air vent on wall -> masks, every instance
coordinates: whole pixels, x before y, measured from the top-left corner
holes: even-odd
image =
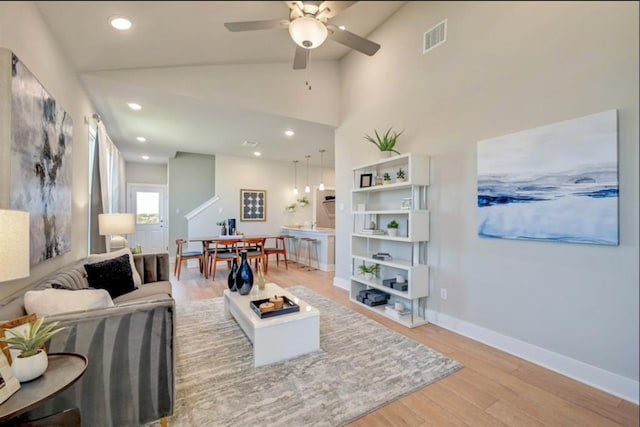
[[[441,22],[424,33],[424,41],[423,54],[426,53],[437,46],[445,42],[447,37],[447,19]]]
[[[245,140],[242,144],[242,146],[249,147],[257,147],[259,143],[254,141]]]

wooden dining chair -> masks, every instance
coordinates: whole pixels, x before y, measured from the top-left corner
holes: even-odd
[[[287,252],[284,235],[269,237],[266,240],[272,239],[276,242],[274,246],[265,246],[265,257],[266,261],[264,265],[265,267],[265,273],[268,273],[268,268],[269,256],[275,254],[276,258],[277,266],[279,266],[279,259],[280,255],[283,255],[285,267],[288,271],[288,265]]]
[[[217,240],[213,242],[214,246],[213,248],[209,249],[208,264],[208,270],[212,280],[215,280],[216,268],[218,262],[223,261],[227,262],[228,266],[230,267],[231,262],[237,255],[237,239],[224,239],[222,240]]]
[[[203,273],[203,261],[204,259],[203,252],[199,251],[183,251],[183,245],[188,242],[183,239],[176,239],[176,243],[177,247],[175,265],[174,270],[174,274],[179,281],[182,264],[184,261],[188,261],[190,259],[198,259],[199,263],[200,272]]]
[[[240,251],[245,250],[247,251],[247,259],[250,264],[253,259],[255,262],[255,268],[257,269],[258,260],[261,260],[264,266],[266,267],[266,258],[264,249],[265,245],[265,240],[264,236],[259,238],[242,238],[237,246],[237,256],[240,257]]]

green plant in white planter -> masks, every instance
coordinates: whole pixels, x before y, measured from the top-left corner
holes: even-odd
[[[364,138],[368,141],[374,144],[379,149],[381,153],[387,157],[391,155],[392,152],[397,154],[401,154],[394,148],[398,138],[404,131],[398,132],[393,131],[391,126],[383,135],[378,134],[377,130],[374,130],[375,138],[366,134]]]
[[[308,205],[309,203],[308,197],[304,196],[300,198],[297,201],[300,206],[300,207],[304,207]]]
[[[368,267],[364,262],[363,264],[358,266],[358,268],[360,272],[365,278],[369,280],[373,279],[378,272],[379,270],[379,265],[377,264],[368,265]]]
[[[406,181],[405,172],[401,167],[397,172],[396,175],[396,182],[404,182]]]
[[[387,184],[391,183],[391,177],[389,173],[384,173],[383,178],[384,185],[385,184]]]
[[[398,233],[398,230],[399,224],[397,221],[393,220],[387,224],[388,233],[390,237],[396,237]]]
[[[6,329],[5,333],[12,336],[0,338],[0,341],[8,344],[8,348],[21,352],[12,362],[11,366],[14,374],[20,382],[26,382],[39,377],[46,371],[48,364],[48,359],[45,350],[41,347],[53,336],[66,328],[62,328],[54,329],[60,322],[53,322],[43,327],[44,317],[40,317],[24,331],[17,331],[10,329]]]

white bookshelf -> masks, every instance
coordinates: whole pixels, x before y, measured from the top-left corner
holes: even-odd
[[[426,299],[429,294],[429,268],[426,262],[427,243],[429,239],[429,212],[427,208],[427,190],[429,183],[429,157],[421,154],[408,153],[353,168],[353,188],[351,194],[351,205],[352,223],[351,246],[352,274],[350,278],[350,299],[357,304],[408,327],[414,327],[426,323]],[[371,306],[364,304],[356,299],[359,291],[377,289],[390,295],[389,305],[400,302],[412,313],[401,317],[386,311],[385,305]],[[399,274],[406,278],[407,290],[394,289],[383,284],[385,280],[393,279]],[[379,269],[375,278],[367,278],[358,272],[358,266],[363,264],[368,265],[377,264]],[[398,236],[389,236],[386,231],[386,225],[393,220],[399,223]],[[390,183],[375,186],[375,177],[387,173],[393,178]],[[394,182],[399,168],[405,172],[406,182]],[[392,257],[382,260],[373,258],[373,253],[388,252]],[[370,234],[371,224],[378,230],[385,230],[385,234]]]

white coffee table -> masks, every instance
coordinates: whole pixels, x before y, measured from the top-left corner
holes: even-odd
[[[225,318],[234,318],[244,332],[253,344],[254,352],[254,366],[261,366],[285,360],[320,349],[319,340],[319,324],[320,314],[318,310],[284,289],[273,283],[267,283],[264,290],[257,290],[256,284],[250,294],[244,296],[229,290],[224,291]],[[268,298],[274,295],[282,295],[286,296],[300,306],[301,311],[262,319],[250,308],[250,301]]]

